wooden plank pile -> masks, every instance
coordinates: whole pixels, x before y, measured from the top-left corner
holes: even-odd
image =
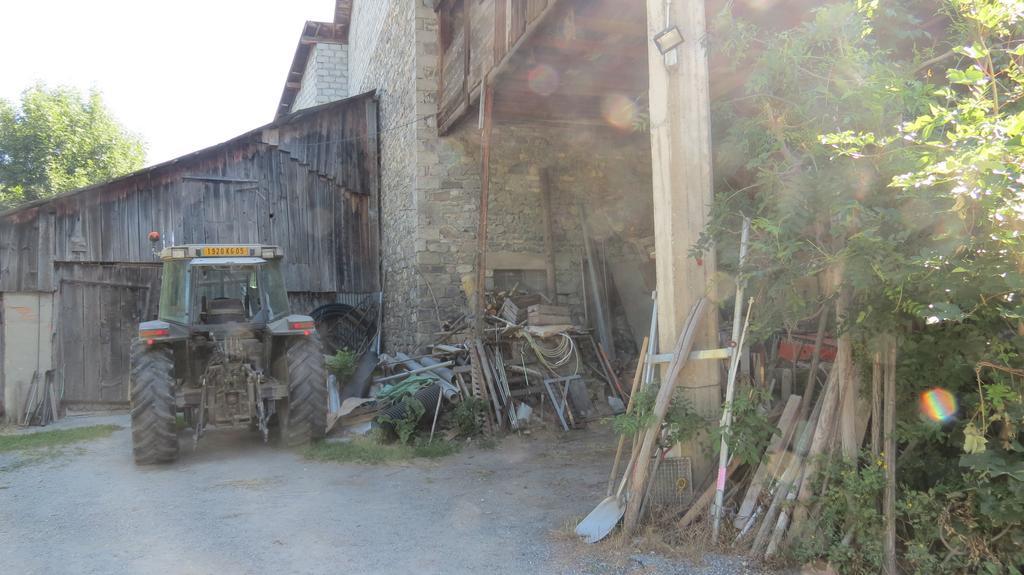
[[[499,316],[509,322],[518,325],[524,323],[527,319],[528,310],[530,306],[542,303],[544,300],[542,296],[538,294],[524,295],[505,298],[500,309]]]
[[[827,489],[828,478],[816,482],[830,457],[841,455],[848,458],[858,455],[871,420],[873,453],[879,454],[882,432],[882,380],[889,384],[895,369],[894,351],[880,352],[876,360],[871,405],[858,394],[859,376],[853,363],[853,350],[847,337],[838,338],[832,363],[822,362],[824,322],[819,322],[818,336],[810,357],[781,358],[778,338],[769,338],[772,345],[752,354],[741,335],[730,371],[735,374],[738,363],[757,366],[776,365],[771,372],[761,369],[747,370],[748,375],[736,382],[736,397],[751,397],[755,387],[768,392],[760,413],[777,429],[768,442],[762,458],[750,464],[724,458],[719,470],[702,489],[696,492],[684,514],[676,522],[677,529],[693,529],[717,539],[719,543],[759,559],[774,557],[813,527],[821,508],[813,503],[818,490]],[[623,511],[623,529],[628,536],[634,533],[651,502],[649,495],[659,465],[665,453],[663,422],[675,391],[676,382],[688,363],[703,356],[692,352],[695,335],[709,304],[701,299],[693,308],[670,356],[671,362],[656,397],[649,422],[634,438],[631,458],[620,483],[624,488],[617,497]],[[794,373],[806,373],[807,381],[802,394],[791,393]],[[576,530],[587,541],[595,542],[593,526],[587,519]],[[623,437],[615,456],[609,484],[614,484],[622,453]],[[775,383],[780,380],[789,384],[781,395]],[[883,430],[887,439],[893,434],[891,429]],[[709,529],[722,523],[725,529]]]
[[[856,453],[865,439],[870,413],[855,391],[857,377],[853,373],[852,350],[840,340],[837,355],[823,384],[818,389],[816,372],[810,372],[809,377],[814,378],[807,389],[813,396],[809,403],[804,396],[794,394],[782,397],[768,413],[769,420],[777,429],[759,462],[748,466],[732,460],[695,499],[678,522],[679,529],[694,528],[701,519],[709,522],[718,514],[724,525],[731,525],[731,529],[722,529],[719,542],[756,558],[771,558],[804,534],[814,523],[818,509],[812,505],[817,484],[814,480],[828,457],[845,449]],[[642,492],[644,475],[641,467],[633,476],[634,490]],[[722,488],[727,493],[720,508],[714,504],[715,493]],[[848,431],[844,430],[849,413],[856,414]],[[627,528],[631,516],[627,513]],[[816,356],[812,364],[818,365]]]
[[[568,308],[563,306],[537,304],[529,306],[527,316],[527,324],[533,326],[547,326],[556,325],[571,326],[572,322]]]
[[[34,372],[30,384],[20,424],[24,426],[36,425],[45,426],[59,418],[60,406],[60,394],[56,387],[52,371],[47,371],[43,377],[39,378],[39,372]]]

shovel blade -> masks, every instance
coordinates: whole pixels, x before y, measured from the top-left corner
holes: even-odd
[[[618,497],[611,496],[606,498],[589,514],[577,525],[575,532],[586,542],[590,544],[596,543],[604,538],[613,530],[624,515],[625,509]]]

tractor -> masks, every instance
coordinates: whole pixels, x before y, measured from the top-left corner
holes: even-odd
[[[141,323],[131,346],[130,398],[133,453],[136,464],[168,463],[178,457],[180,424],[192,429],[194,446],[208,428],[243,427],[262,433],[264,442],[269,440],[272,427],[286,446],[299,445],[324,436],[327,416],[327,389],[323,352],[313,318],[290,313],[282,266],[283,251],[275,245],[178,245],[156,250],[163,264],[158,319]]]

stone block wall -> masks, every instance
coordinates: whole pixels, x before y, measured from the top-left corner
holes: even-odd
[[[434,115],[437,111],[437,56],[439,49],[437,22],[432,0],[416,0],[416,35],[417,57],[415,81],[417,113],[430,118],[417,125],[416,142],[417,159],[415,193],[418,208],[415,244],[418,281],[416,288],[416,343],[429,343],[440,327],[440,322],[454,317],[467,310],[462,280],[475,278],[477,247],[478,210],[481,184],[480,176],[479,135],[475,122],[466,121],[456,137],[439,138]]]
[[[381,141],[381,234],[382,282],[385,293],[384,336],[388,349],[407,349],[415,343],[417,295],[417,277],[415,269],[416,198],[413,192],[416,179],[416,144],[418,117],[416,108],[415,87],[416,46],[412,41],[416,24],[416,3],[412,0],[359,0],[354,3],[350,50],[350,91],[355,94],[376,90],[379,102],[379,129]]]
[[[348,74],[351,96],[376,88],[373,83],[381,74],[372,68],[384,63],[378,55],[378,44],[386,27],[390,27],[397,12],[404,14],[413,9],[413,3],[419,0],[354,0],[350,22],[349,43],[350,53]],[[404,40],[411,44],[411,36]],[[396,4],[404,4],[404,6],[393,6]]]
[[[295,111],[343,99],[349,96],[349,46],[341,44],[321,42],[312,47],[307,62],[301,86],[290,111]]]
[[[649,134],[624,134],[611,128],[543,124],[503,123],[499,116],[493,131],[488,212],[488,289],[492,288],[494,269],[544,270],[544,246],[542,172],[548,171],[558,303],[570,306],[576,316],[582,320],[584,299],[581,267],[584,257],[582,218],[584,210],[593,242],[604,247],[609,262],[628,264],[631,269],[639,270],[651,267],[653,223]],[[417,256],[424,281],[429,281],[434,295],[420,293],[419,330],[421,339],[437,331],[435,299],[445,320],[466,310],[467,302],[461,289],[464,279],[475,279],[480,188],[480,144],[477,123],[470,118],[444,138],[420,139],[417,144],[421,161],[416,193],[422,203],[418,216]],[[653,277],[637,283],[620,297],[648,301],[649,289],[653,289]]]

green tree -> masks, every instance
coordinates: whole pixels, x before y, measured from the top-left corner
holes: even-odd
[[[713,45],[746,73],[743,94],[715,104],[716,217],[697,251],[715,241],[724,255],[735,254],[739,213],[753,217],[753,244],[744,270],[760,301],[756,310],[762,333],[795,326],[832,308],[842,339],[849,341],[867,374],[871,347],[881,333],[899,336],[897,379],[901,568],[916,573],[1019,573],[1024,560],[1024,328],[1024,46],[1024,0],[844,0],[823,4],[807,21],[789,30],[769,30],[723,12],[716,20]],[[804,559],[823,555],[845,573],[878,573],[880,523],[870,504],[879,491],[877,461],[860,460],[834,473],[817,528],[805,539]],[[920,414],[918,399],[937,386],[959,399],[959,411],[938,423]],[[817,279],[818,291],[807,290],[807,278]],[[735,261],[725,260],[722,269],[735,269]]]
[[[145,157],[143,144],[139,137],[127,131],[112,116],[97,91],[91,91],[86,97],[73,88],[61,87],[50,89],[40,83],[24,91],[19,105],[0,99],[0,205],[10,206],[111,179],[141,168]]]

